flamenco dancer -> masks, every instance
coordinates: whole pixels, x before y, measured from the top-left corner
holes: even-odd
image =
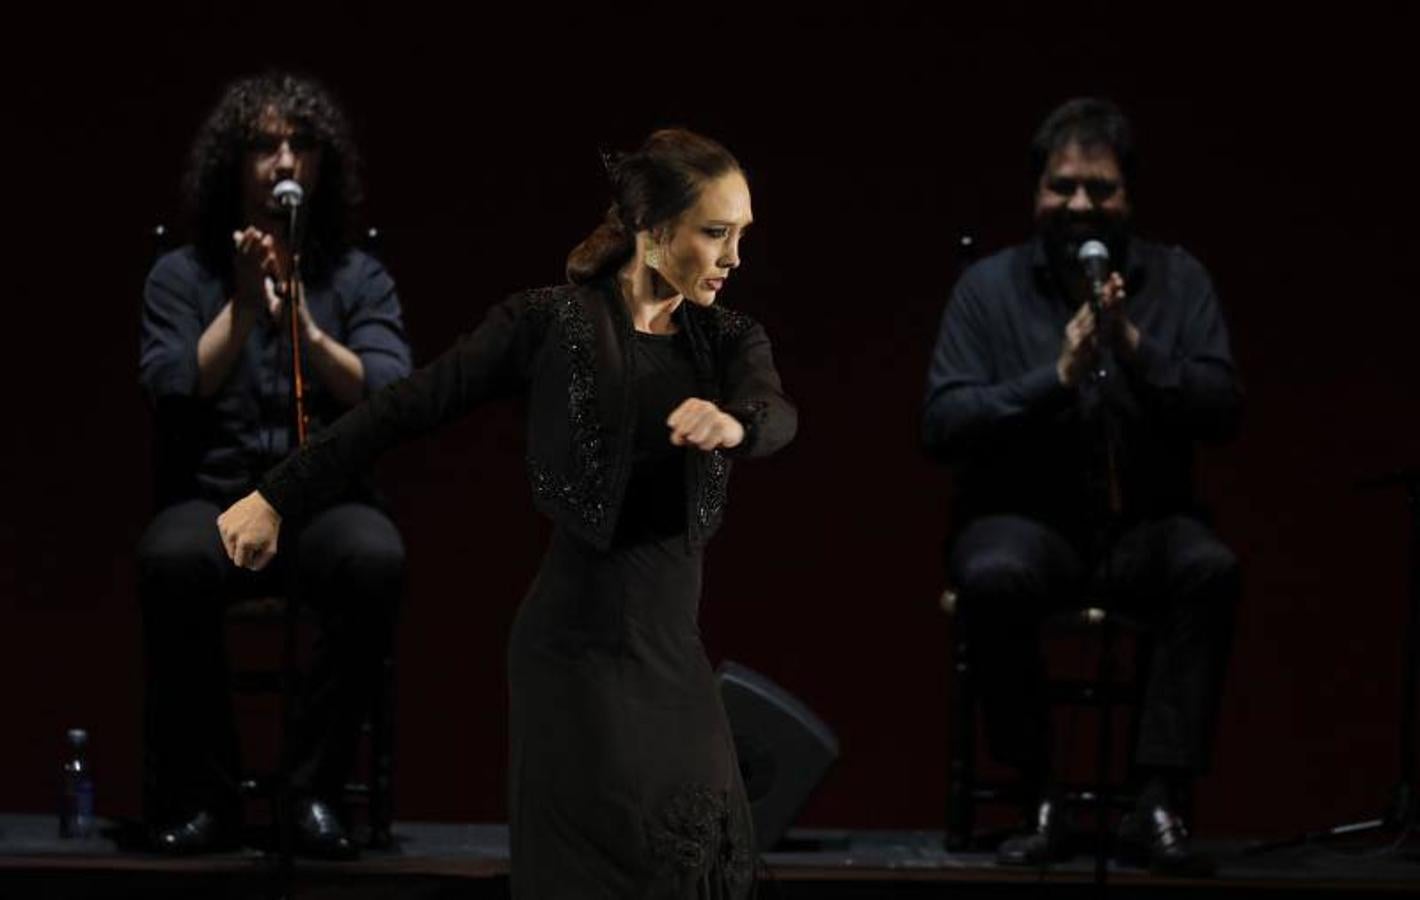
[[[509,646],[512,893],[517,898],[740,898],[753,892],[753,829],[727,721],[697,627],[703,548],[721,522],[732,459],[769,455],[793,439],[798,415],[781,388],[765,331],[758,323],[715,302],[740,261],[739,244],[752,219],[749,186],[737,160],[719,143],[686,130],[655,131],[636,152],[607,160],[614,198],[603,222],[567,258],[568,284],[519,293],[494,307],[480,326],[427,367],[369,398],[268,474],[258,487],[217,519],[223,543],[235,565],[258,570],[275,554],[279,529],[315,507],[384,450],[503,396],[527,396],[527,464],[536,506],[556,524],[551,543],[513,625]]]

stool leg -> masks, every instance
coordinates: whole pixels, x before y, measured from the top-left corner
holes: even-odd
[[[1153,644],[1151,635],[1140,634],[1134,642],[1135,650],[1133,662],[1128,744],[1130,752],[1131,777],[1138,774],[1132,770],[1135,768],[1140,740],[1145,699],[1149,677],[1152,667]],[[1136,802],[1138,797],[1131,793],[1128,799]]]
[[[955,851],[968,849],[972,839],[975,812],[976,700],[974,688],[970,642],[965,635],[962,620],[959,614],[954,623],[952,686],[949,695],[953,750],[950,768],[946,843],[947,849]]]
[[[387,848],[392,846],[393,793],[392,788],[393,774],[394,708],[396,700],[394,658],[392,653],[382,660],[378,695],[371,714],[371,763],[369,804],[370,820],[370,846],[374,848]]]
[[[295,803],[293,782],[298,681],[298,632],[300,611],[298,597],[292,592],[287,598],[284,623],[281,678],[281,730],[279,752],[280,761],[275,794],[275,814],[278,844],[278,864],[282,883],[289,883],[289,876],[294,867],[295,823]]]
[[[1112,756],[1115,671],[1115,624],[1109,617],[1101,624],[1100,637],[1101,642],[1095,688],[1098,704],[1099,715],[1095,804],[1097,815],[1095,863],[1095,884],[1102,888],[1107,878],[1109,851],[1109,813],[1111,808],[1112,792],[1110,785],[1110,773],[1112,766]]]

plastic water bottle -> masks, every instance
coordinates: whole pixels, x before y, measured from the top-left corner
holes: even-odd
[[[61,787],[59,832],[61,837],[81,839],[91,837],[94,830],[94,784],[87,756],[88,734],[84,729],[75,728],[67,731],[67,754],[61,770]]]

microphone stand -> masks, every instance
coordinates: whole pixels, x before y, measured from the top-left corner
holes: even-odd
[[[283,632],[283,658],[288,661],[282,666],[282,719],[281,760],[277,799],[278,811],[277,896],[283,899],[292,895],[291,885],[294,868],[294,801],[292,739],[297,724],[293,697],[295,687],[290,665],[297,652],[298,593],[288,595]],[[304,303],[304,287],[301,271],[300,235],[298,231],[300,207],[298,203],[288,203],[287,238],[290,244],[292,264],[285,289],[291,346],[292,402],[297,450],[306,444],[308,431],[300,321],[301,308]]]
[[[1091,272],[1090,279],[1090,307],[1096,323],[1096,331],[1099,341],[1099,354],[1095,370],[1091,374],[1091,379],[1099,393],[1098,399],[1106,452],[1108,504],[1112,520],[1117,519],[1123,512],[1122,490],[1119,480],[1117,452],[1118,442],[1117,426],[1104,393],[1104,386],[1111,368],[1112,351],[1104,341],[1105,324],[1102,298],[1105,288],[1105,281]]]
[[[292,249],[292,267],[286,288],[288,303],[290,337],[291,341],[292,395],[297,449],[304,446],[307,440],[309,421],[305,403],[305,388],[303,370],[301,362],[302,352],[300,332],[300,312],[304,302],[304,288],[301,273],[301,255],[297,229],[298,223],[299,205],[289,204],[288,236]]]
[[[1107,506],[1099,542],[1102,560],[1099,578],[1108,584],[1112,546],[1123,511],[1122,493],[1117,465],[1119,436],[1115,417],[1106,394],[1110,370],[1111,352],[1104,339],[1105,322],[1102,301],[1105,282],[1098,271],[1087,271],[1090,291],[1089,302],[1095,322],[1099,356],[1088,378],[1094,390],[1105,453]],[[1095,793],[1096,833],[1093,885],[1097,894],[1103,897],[1107,891],[1110,853],[1109,818],[1111,792],[1108,783],[1112,767],[1113,733],[1112,708],[1105,704],[1099,708],[1097,778]],[[1113,660],[1109,659],[1108,639],[1102,644],[1099,671],[1099,681],[1113,680]]]

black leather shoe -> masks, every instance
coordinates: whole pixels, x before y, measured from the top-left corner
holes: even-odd
[[[301,855],[325,860],[353,860],[359,856],[359,849],[330,805],[314,798],[297,801],[295,813],[295,851]]]
[[[1122,818],[1119,831],[1121,861],[1147,868],[1152,874],[1183,877],[1210,877],[1216,872],[1216,862],[1211,856],[1192,850],[1183,820],[1165,805],[1154,803],[1137,808]]]
[[[1069,848],[1069,828],[1065,821],[1063,808],[1058,800],[1048,799],[1041,802],[1037,810],[1035,826],[1033,830],[1014,835],[1008,838],[998,847],[996,857],[998,865],[1011,866],[1039,866],[1069,859],[1071,855]]]
[[[237,846],[236,829],[229,827],[215,814],[207,810],[201,810],[189,819],[179,824],[155,831],[152,837],[153,849],[158,852],[175,855],[190,855],[232,849]]]

